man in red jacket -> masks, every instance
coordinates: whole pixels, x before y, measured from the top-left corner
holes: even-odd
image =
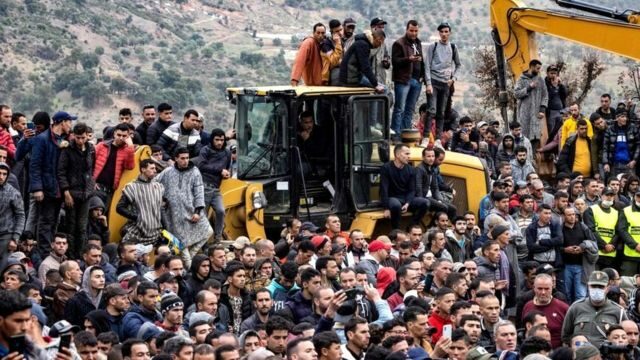
[[[135,165],[134,156],[134,148],[132,140],[129,134],[129,129],[128,125],[124,123],[120,123],[115,127],[113,140],[102,142],[96,146],[95,150],[96,154],[95,167],[93,173],[93,177],[96,183],[96,188],[97,194],[104,202],[108,213],[113,193],[118,187],[120,179],[124,171],[133,169]]]
[[[456,299],[456,294],[452,289],[444,287],[438,290],[435,295],[436,308],[429,317],[428,320],[429,325],[436,328],[436,332],[432,335],[432,341],[435,345],[443,335],[443,329],[444,325],[451,325],[450,312],[451,307]]]
[[[9,158],[14,159],[16,148],[9,130],[12,116],[12,111],[10,107],[6,105],[0,105],[0,144],[6,148],[8,152]]]

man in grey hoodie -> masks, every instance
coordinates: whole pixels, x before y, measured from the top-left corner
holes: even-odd
[[[461,66],[458,51],[455,45],[450,43],[449,39],[451,32],[451,27],[449,23],[444,22],[439,25],[437,29],[440,36],[440,40],[428,46],[425,52],[426,56],[425,66],[426,78],[426,91],[428,99],[429,111],[426,118],[425,129],[430,129],[432,119],[435,115],[436,123],[436,139],[440,139],[444,126],[444,115],[450,92],[452,86],[456,80],[456,75]]]
[[[7,247],[10,240],[14,240],[17,243],[24,226],[25,216],[22,198],[18,190],[6,183],[10,173],[10,168],[7,164],[2,162],[0,165],[0,269],[5,267],[8,255]]]

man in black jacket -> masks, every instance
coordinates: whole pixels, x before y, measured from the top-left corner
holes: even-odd
[[[92,144],[88,142],[87,127],[85,123],[77,123],[73,129],[73,139],[68,146],[62,150],[58,161],[57,175],[60,190],[64,195],[66,229],[69,237],[70,251],[74,256],[78,256],[86,240],[89,206],[89,200],[94,191],[95,183],[91,175],[93,171],[95,160],[95,150]]]
[[[596,159],[591,154],[591,139],[587,136],[588,125],[585,119],[579,119],[577,122],[577,132],[568,138],[559,156],[557,167],[558,173],[564,172],[565,173],[579,172],[585,177],[592,177],[594,173],[597,173],[597,164],[592,161]]]
[[[457,210],[453,205],[446,204],[441,194],[438,182],[438,169],[435,164],[436,156],[434,148],[425,148],[422,153],[423,161],[416,168],[416,196],[421,198],[428,202],[428,210],[436,212],[447,212],[449,219],[455,219]]]
[[[397,144],[394,148],[394,153],[395,159],[383,165],[380,171],[381,178],[380,193],[380,197],[384,210],[384,218],[391,218],[391,224],[393,229],[399,229],[401,214],[410,211],[413,213],[413,223],[418,225],[425,214],[429,206],[429,202],[426,198],[420,197],[416,197],[416,181],[415,168],[409,164],[410,150],[405,144]]]
[[[385,92],[384,84],[379,84],[371,66],[369,58],[372,48],[377,48],[383,45],[386,36],[383,30],[376,30],[371,33],[356,34],[354,43],[349,49],[344,56],[340,66],[340,82],[346,86],[365,86],[375,88],[378,93]]]
[[[159,114],[157,120],[151,124],[147,130],[146,139],[146,144],[153,145],[157,143],[159,139],[162,134],[168,127],[174,123],[172,120],[173,113],[172,106],[166,103],[159,104],[157,109]]]

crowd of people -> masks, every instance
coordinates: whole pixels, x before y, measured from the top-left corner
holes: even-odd
[[[131,109],[120,109],[118,125],[105,127],[98,143],[92,129],[67,112],[36,113],[31,120],[6,105],[0,105],[0,354],[1,360],[44,359],[69,360],[121,359],[130,360],[258,360],[469,359],[640,360],[639,336],[640,306],[640,180],[637,175],[638,132],[624,103],[613,110],[610,96],[602,95],[602,105],[587,120],[576,103],[566,107],[565,91],[554,67],[548,67],[546,80],[540,77],[541,62],[534,60],[515,86],[519,119],[501,133],[501,124],[451,116],[450,97],[459,65],[458,50],[449,40],[451,25],[439,24],[440,40],[423,48],[418,36],[419,23],[408,21],[405,35],[394,43],[390,56],[385,47],[384,19],[374,18],[370,29],[356,35],[354,19],[329,22],[331,37],[316,23],[313,36],[303,42],[292,71],[291,84],[368,86],[381,93],[390,91],[381,77],[392,66],[395,96],[392,125],[395,135],[411,124],[418,96],[424,84],[429,100],[419,108],[420,122],[433,145],[424,148],[420,165],[410,165],[410,148],[400,143],[393,148],[394,159],[381,168],[380,198],[393,231],[368,240],[359,229],[344,230],[339,216],[329,215],[321,226],[296,219],[287,220],[279,239],[234,238],[228,248],[223,245],[224,209],[220,181],[233,176],[233,131],[203,129],[203,118],[194,110],[185,111],[181,122],[174,122],[170,104],[144,105],[141,123],[135,128]],[[480,201],[478,214],[454,207],[455,189],[445,183],[440,171],[447,150],[480,157],[492,178],[491,191]],[[542,181],[537,156],[556,153],[557,175],[551,184]],[[122,175],[136,166],[135,153],[137,145],[150,145],[152,157],[139,162],[139,178],[121,185]],[[119,234],[109,234],[114,212],[127,219]],[[412,224],[402,229],[403,218],[411,213]],[[432,224],[424,224],[426,212],[431,213]]]

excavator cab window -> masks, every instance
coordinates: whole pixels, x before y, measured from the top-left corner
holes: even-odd
[[[389,136],[388,115],[388,98],[381,96],[365,96],[361,97],[352,97],[349,102],[351,125],[351,144],[352,150],[350,154],[351,182],[351,191],[355,206],[359,210],[375,208],[380,207],[379,187],[380,183],[380,169],[385,162],[389,161],[389,149],[388,140]]]
[[[288,141],[286,136],[288,113],[287,105],[283,100],[275,99],[268,96],[244,95],[238,97],[236,130],[238,143],[237,149],[238,163],[238,179],[244,179],[263,178],[284,175],[288,173],[287,149]]]

